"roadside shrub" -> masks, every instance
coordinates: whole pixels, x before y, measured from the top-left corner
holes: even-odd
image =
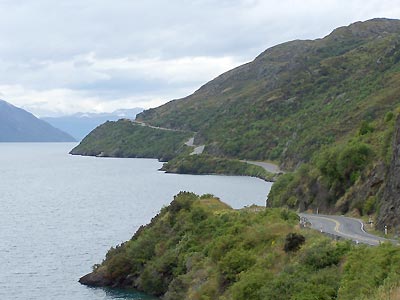
[[[338,265],[343,256],[350,250],[350,244],[347,242],[337,243],[337,244],[328,239],[323,240],[318,242],[305,249],[301,254],[301,262],[315,270],[325,268],[334,265]]]
[[[219,266],[221,274],[222,274],[227,282],[233,282],[237,280],[238,276],[241,272],[245,271],[255,264],[255,257],[249,252],[245,251],[241,249],[233,249],[224,256],[221,260]]]
[[[301,245],[303,245],[305,242],[305,238],[303,235],[296,233],[290,233],[286,236],[285,240],[284,249],[285,252],[294,252],[300,249]]]
[[[345,145],[327,149],[317,158],[316,164],[322,174],[328,178],[332,187],[336,184],[345,188],[354,183],[358,178],[362,170],[370,163],[373,156],[373,152],[370,146],[358,141],[352,141]]]

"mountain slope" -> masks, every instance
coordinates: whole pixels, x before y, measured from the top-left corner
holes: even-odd
[[[279,160],[286,169],[295,168],[299,162],[308,161],[314,152],[323,145],[330,144],[357,130],[363,120],[370,121],[382,116],[397,105],[400,94],[400,20],[375,19],[364,22],[358,22],[347,27],[338,28],[325,38],[312,41],[293,41],[270,48],[261,54],[253,61],[223,74],[203,86],[193,94],[185,98],[172,101],[160,107],[145,111],[137,116],[138,120],[152,125],[199,132],[194,142],[206,144],[205,152],[214,155],[260,160]]]
[[[135,108],[131,109],[123,109],[115,111],[111,113],[78,113],[71,115],[56,117],[46,117],[40,118],[49,123],[53,126],[62,130],[68,133],[78,140],[81,140],[94,129],[98,126],[108,121],[116,121],[121,118],[134,119],[138,113],[142,112],[144,110],[141,108]]]
[[[70,154],[79,155],[109,157],[128,157],[133,158],[137,157],[144,158],[157,158],[162,161],[168,160],[176,156],[180,153],[187,152],[187,148],[184,144],[192,135],[192,133],[179,131],[165,130],[161,130],[140,125],[127,119],[123,119],[116,121],[109,121],[99,126],[83,139],[80,144],[70,151]]]
[[[318,210],[322,212],[376,216],[378,229],[383,229],[386,224],[393,233],[395,226],[400,225],[399,210],[392,209],[400,204],[398,197],[400,190],[395,174],[398,154],[395,150],[400,146],[393,141],[400,124],[395,122],[400,112],[400,20],[373,19],[337,29],[324,38],[311,41],[292,41],[268,49],[251,62],[223,74],[203,86],[192,95],[143,112],[137,116],[137,121],[151,126],[191,132],[195,134],[194,145],[205,145],[204,153],[199,157],[181,155],[172,161],[176,170],[184,169],[197,170],[203,169],[199,162],[213,161],[209,157],[249,160],[270,160],[279,162],[286,172],[272,187],[267,205],[279,207],[284,206],[301,210]],[[107,132],[107,136],[113,136],[116,129]],[[139,140],[131,140],[132,144],[142,142]]]
[[[30,113],[22,109],[16,107],[0,99],[0,142],[72,142],[76,140],[73,137],[62,131],[53,127],[49,124],[37,118]]]

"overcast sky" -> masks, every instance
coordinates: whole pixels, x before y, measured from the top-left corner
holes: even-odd
[[[39,116],[59,115],[77,112],[95,112],[112,111],[119,108],[154,107],[173,99],[185,96],[193,92],[203,84],[225,71],[251,60],[268,47],[294,39],[315,39],[329,34],[334,28],[358,21],[377,17],[400,18],[400,4],[398,0],[245,0],[60,0],[0,0],[0,98],[30,111]]]

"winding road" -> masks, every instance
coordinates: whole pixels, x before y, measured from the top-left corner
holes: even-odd
[[[262,167],[263,168],[267,171],[274,174],[282,173],[284,172],[280,170],[279,166],[270,162],[255,161],[241,160],[244,162]]]
[[[203,153],[205,146],[206,145],[195,145],[194,142],[194,137],[191,137],[189,140],[184,143],[186,145],[190,147],[193,147],[193,151],[192,151],[191,155],[198,155]],[[167,131],[182,132],[189,132],[187,131],[162,127],[153,126],[140,121],[134,120],[132,120],[132,123],[145,127],[161,130]]]
[[[353,241],[357,243],[361,243],[373,246],[379,245],[384,242],[390,242],[398,245],[398,241],[387,239],[370,234],[365,231],[363,222],[358,219],[334,215],[330,215],[312,214],[300,213],[301,220],[311,224],[311,228],[315,229],[321,232]],[[269,162],[241,160],[244,162],[262,167],[269,172],[274,174],[283,173],[279,168],[279,166]],[[190,155],[197,155],[202,153],[204,149],[205,145],[194,145],[194,137],[191,137],[185,144],[190,147],[194,147],[193,151]],[[182,131],[168,128],[158,127],[152,126],[142,122],[134,120],[133,123],[144,126],[156,129],[172,131]]]
[[[169,128],[163,127],[159,127],[150,125],[140,121],[134,120],[129,120],[134,124],[139,125],[145,127],[161,130],[167,131],[180,132],[187,132],[187,131],[176,129]]]
[[[284,172],[279,169],[279,166],[269,162],[255,161],[242,160],[240,161],[259,166],[263,168],[267,171],[274,174],[282,173]],[[194,136],[190,138],[189,139],[189,140],[185,142],[185,146],[186,145],[190,147],[193,147],[193,152],[189,155],[197,155],[202,154],[205,148],[205,145],[198,145],[194,144]],[[132,123],[138,125],[155,129],[164,130],[166,131],[185,132],[187,131],[162,127],[153,126],[138,120],[131,120]],[[196,134],[196,132],[193,133]]]
[[[190,155],[198,155],[203,153],[205,146],[206,145],[195,145],[194,142],[194,137],[192,137],[184,144],[190,147],[195,147]]]
[[[379,245],[380,243],[387,242],[398,244],[398,242],[394,240],[387,239],[380,237],[367,233],[364,229],[364,225],[362,221],[358,219],[341,216],[333,215],[310,214],[300,213],[299,216],[306,219],[311,224],[311,228],[315,229],[319,231],[343,238],[351,240],[357,243],[361,243],[373,246]]]
[[[387,239],[370,234],[365,231],[363,222],[358,219],[334,215],[311,214],[301,213],[299,215],[303,223],[307,222],[311,224],[311,228],[315,229],[321,232],[353,241],[357,243],[361,243],[373,246],[379,245],[384,242],[390,242],[399,245],[398,241]],[[279,166],[269,162],[241,160],[244,162],[262,167],[269,172],[274,174],[283,173],[279,168]],[[205,145],[194,145],[194,137],[192,137],[184,144],[194,148],[191,155],[197,155],[203,152]],[[176,130],[168,128],[158,127],[152,126],[142,122],[134,120],[133,123],[139,125],[161,130],[174,131],[183,131],[181,130]]]

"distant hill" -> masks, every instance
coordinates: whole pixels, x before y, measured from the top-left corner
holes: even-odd
[[[135,108],[131,109],[123,109],[117,110],[111,113],[78,113],[71,115],[56,117],[44,117],[41,119],[49,123],[53,126],[62,130],[68,133],[78,140],[82,140],[85,136],[98,126],[108,121],[115,121],[123,118],[130,119],[135,119],[137,114],[143,111],[143,108]]]
[[[37,118],[30,113],[20,108],[14,106],[4,100],[0,100],[0,142],[72,142],[76,141],[72,136],[52,126],[46,122]]]

